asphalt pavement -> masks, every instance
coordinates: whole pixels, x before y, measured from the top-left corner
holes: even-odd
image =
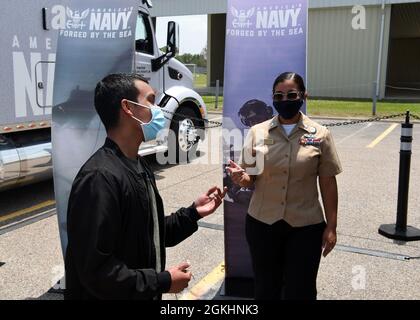
[[[395,242],[378,234],[378,227],[384,223],[395,223],[397,200],[400,126],[388,122],[362,124],[331,128],[343,167],[343,173],[338,176],[339,202],[338,246],[328,257],[322,259],[318,279],[319,299],[420,299],[420,242]],[[54,197],[52,180],[40,184],[0,193],[0,263],[0,291],[0,299],[62,299],[61,295],[47,292],[63,274],[63,260],[60,247],[56,215],[41,218],[24,226],[19,225],[19,221],[54,208]],[[193,277],[188,290],[179,295],[167,294],[163,299],[229,299],[223,294],[224,256],[223,207],[219,207],[215,214],[200,221],[200,228],[194,235],[176,247],[167,249],[167,267],[186,260],[190,261]],[[209,142],[205,141],[201,144],[202,158],[187,165],[153,165],[167,214],[192,203],[198,195],[206,191],[213,185],[222,186],[221,142],[221,128],[212,128]],[[420,165],[420,125],[414,127],[414,136],[409,205],[409,224],[420,228]],[[16,227],[2,233],[6,225],[17,223]],[[221,121],[221,114],[212,114],[210,118]],[[333,120],[316,119],[322,124]],[[209,163],[202,160],[206,157],[214,160]]]

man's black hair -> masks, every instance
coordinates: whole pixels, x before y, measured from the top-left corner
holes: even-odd
[[[97,112],[107,131],[117,126],[119,122],[119,116],[121,105],[121,100],[126,99],[134,101],[137,101],[137,98],[140,93],[135,85],[135,81],[138,80],[148,83],[147,79],[137,74],[126,74],[121,73],[117,74],[111,74],[99,81],[95,89],[94,104]]]

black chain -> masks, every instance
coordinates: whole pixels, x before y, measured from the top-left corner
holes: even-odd
[[[374,117],[374,118],[354,120],[350,121],[346,121],[333,123],[324,124],[325,127],[336,127],[343,126],[361,124],[361,123],[378,122],[384,120],[407,116],[406,113],[395,114],[391,115]],[[213,121],[196,117],[188,116],[189,119],[199,121],[209,125],[202,126],[194,125],[195,128],[204,129],[210,129],[220,127],[222,126],[222,123],[217,121]],[[173,112],[163,109],[161,110],[164,112],[170,114],[173,116],[177,115],[180,116],[186,116],[177,112]],[[410,116],[416,120],[420,120],[420,116],[410,113]],[[175,121],[172,117],[172,119],[165,116],[166,120]],[[178,120],[178,124],[182,121]]]
[[[325,127],[331,127],[340,126],[353,125],[363,123],[374,122],[389,119],[401,117],[406,115],[406,113],[399,113],[401,114],[396,114],[392,115],[377,117],[366,119],[362,119],[358,120],[348,121],[333,123],[324,124]],[[410,115],[413,116],[414,118],[414,115]]]
[[[194,117],[187,115],[188,119],[194,120],[206,123],[206,124],[210,124],[212,126],[202,126],[194,125],[194,128],[203,129],[209,129],[218,127],[222,126],[222,123],[217,121],[212,121],[207,119],[197,118],[199,117]],[[176,116],[174,115],[185,117],[185,115],[175,112],[167,111],[169,110],[162,109],[163,112]],[[178,123],[183,122],[180,120],[174,120],[172,117],[172,119],[165,116],[166,119],[172,121],[177,121]]]
[[[420,116],[414,114],[410,114],[410,116],[417,120],[420,120]]]

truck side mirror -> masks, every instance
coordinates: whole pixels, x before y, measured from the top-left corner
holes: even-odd
[[[179,26],[176,22],[172,21],[168,21],[167,44],[167,53],[171,53],[172,56],[175,56],[179,48]]]
[[[152,72],[156,72],[166,64],[169,60],[175,56],[179,48],[179,25],[173,21],[169,21],[168,23],[167,44],[166,49],[166,53],[157,58],[152,60]]]
[[[153,6],[152,1],[150,0],[143,0],[143,3],[147,5],[149,7],[147,8],[152,8]]]

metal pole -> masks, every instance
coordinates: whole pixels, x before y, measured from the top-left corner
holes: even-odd
[[[405,241],[411,241],[420,240],[420,230],[410,226],[407,226],[408,206],[409,187],[412,146],[412,141],[413,125],[410,121],[410,112],[407,110],[406,117],[406,121],[402,124],[401,137],[400,156],[399,175],[398,196],[397,213],[396,224],[381,225],[378,231],[380,234],[388,238]]]
[[[377,87],[377,83],[375,82],[373,82],[372,103],[372,115],[375,116],[376,116],[377,106],[377,97],[376,93]]]
[[[216,98],[215,103],[215,109],[218,109],[219,92],[220,81],[218,80],[216,80],[216,89],[215,96],[216,94],[215,100]]]
[[[379,97],[380,91],[380,81],[381,73],[382,61],[383,45],[384,39],[385,19],[385,0],[383,0],[381,8],[382,12],[381,24],[380,35],[379,51],[378,56],[377,77],[376,81],[377,85],[376,92],[375,91],[376,97]]]

